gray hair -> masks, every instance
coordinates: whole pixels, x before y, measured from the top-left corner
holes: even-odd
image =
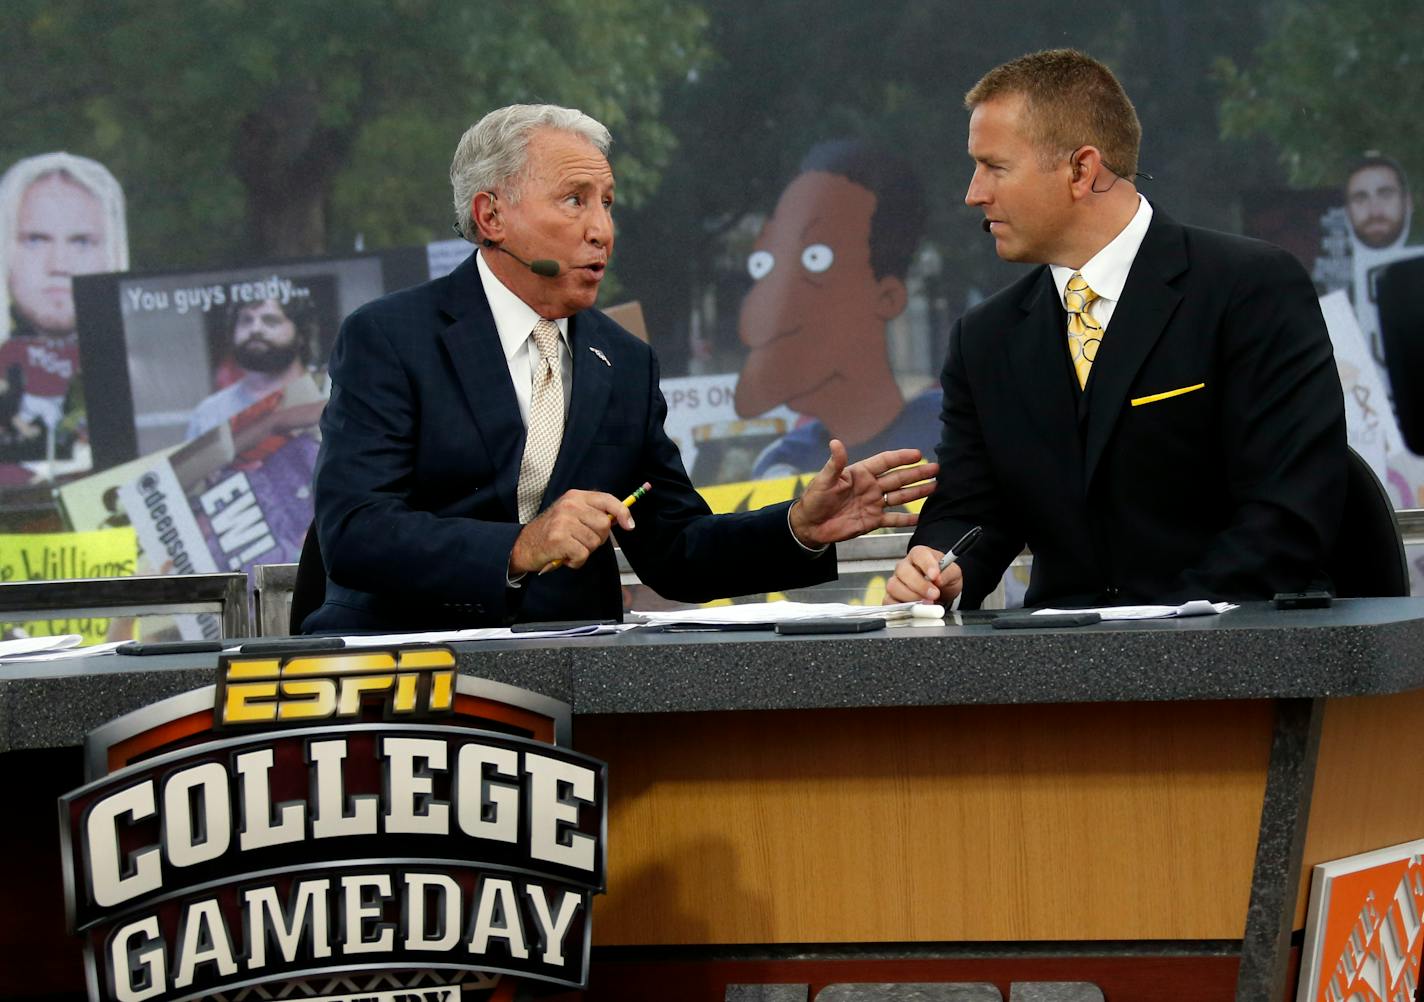
[[[478,242],[478,231],[471,217],[471,202],[478,192],[499,190],[510,204],[518,202],[528,162],[527,152],[530,138],[537,129],[548,128],[571,133],[585,139],[606,156],[611,144],[611,135],[605,126],[580,111],[553,105],[512,105],[488,113],[466,131],[459,141],[450,169],[457,229],[463,237],[473,243]]]

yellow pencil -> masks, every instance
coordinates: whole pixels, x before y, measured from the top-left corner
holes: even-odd
[[[651,482],[645,482],[622,502],[625,507],[630,507],[638,500],[651,490]],[[563,559],[555,559],[547,564],[538,572],[542,575],[563,566]],[[611,516],[609,520],[611,524],[614,520]]]

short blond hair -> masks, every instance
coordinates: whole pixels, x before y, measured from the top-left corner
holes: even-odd
[[[1108,169],[1129,180],[1137,171],[1142,129],[1134,107],[1116,77],[1106,65],[1074,49],[1054,49],[1027,54],[990,70],[965,95],[964,104],[970,110],[992,99],[1017,95],[1023,96],[1030,140],[1040,153],[1040,165],[1047,169],[1082,145],[1097,146]]]
[[[129,253],[124,194],[121,185],[109,170],[97,161],[65,152],[50,152],[16,161],[0,178],[0,343],[6,341],[11,334],[12,312],[9,283],[9,275],[12,264],[9,256],[16,235],[21,202],[31,186],[50,177],[59,178],[86,191],[100,203],[105,221],[104,241],[106,270],[120,272],[129,270]]]

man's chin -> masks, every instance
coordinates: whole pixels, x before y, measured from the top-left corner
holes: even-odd
[[[1014,263],[1033,263],[1037,261],[1022,247],[1001,241],[996,241],[995,250],[998,257],[1004,261]]]
[[[782,404],[798,414],[825,421],[827,417],[835,413],[837,406],[843,403],[845,378],[838,372],[832,372],[819,380],[815,385],[809,386],[802,385],[790,390],[783,389],[775,401],[767,405],[760,413]]]
[[[38,315],[17,310],[22,320],[40,334],[58,337],[66,336],[73,333],[76,329],[76,321],[73,312],[48,312]]]
[[[1398,240],[1401,231],[1396,230],[1381,232],[1357,232],[1357,236],[1361,243],[1371,249],[1383,249],[1392,245]]]
[[[587,295],[577,295],[565,297],[560,304],[559,315],[563,317],[571,316],[579,312],[593,308],[597,302],[597,291],[595,290]]]

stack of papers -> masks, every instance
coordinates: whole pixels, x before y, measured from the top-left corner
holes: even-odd
[[[564,629],[513,631],[507,628],[481,628],[447,631],[382,635],[355,635],[344,637],[346,648],[377,647],[422,643],[441,643],[498,640],[515,640],[594,636],[616,634],[633,628],[633,624],[590,624]]]
[[[57,651],[66,651],[81,644],[83,640],[82,635],[67,634],[63,635],[31,637],[0,641],[0,659],[27,657]]]
[[[910,602],[878,606],[779,601],[764,603],[751,603],[704,608],[660,611],[633,611],[630,615],[646,626],[760,629],[774,627],[777,623],[826,618],[871,618],[902,619],[910,616],[910,611],[917,603]]]
[[[22,660],[27,663],[68,660],[75,660],[92,656],[113,654],[124,641],[112,641],[84,647],[73,647],[58,649],[52,649],[30,654],[15,660]]]
[[[1138,620],[1223,614],[1239,606],[1225,602],[1214,603],[1204,600],[1193,600],[1178,606],[1151,605],[1103,607],[1094,609],[1061,610],[1057,609],[1036,609],[1032,615],[1062,614],[1072,612],[1098,612],[1103,621],[1116,620]]]

